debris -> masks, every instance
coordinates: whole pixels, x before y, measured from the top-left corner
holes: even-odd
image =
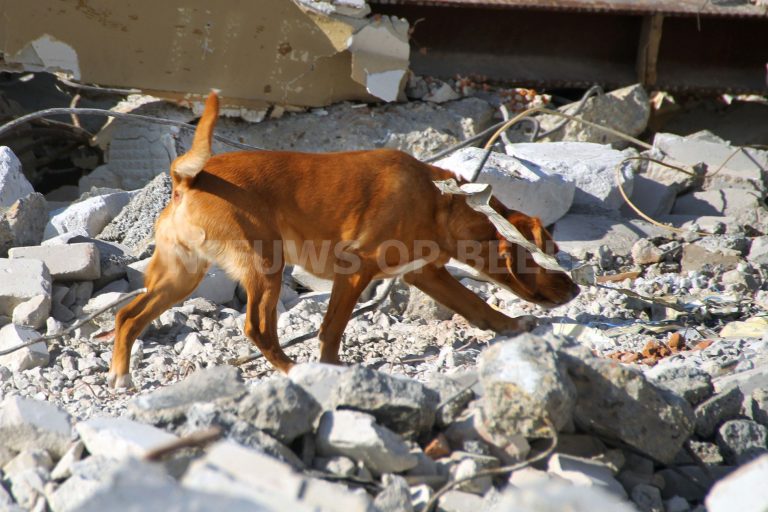
[[[32,186],[22,172],[21,164],[16,156],[10,148],[6,146],[0,146],[0,208],[8,208],[21,199],[35,192]]]
[[[142,457],[157,448],[177,440],[176,436],[151,426],[124,418],[96,417],[76,424],[75,428],[89,453],[117,459],[123,459],[133,457]]]
[[[24,247],[15,247],[9,251],[9,257],[13,259],[34,259],[43,261],[54,281],[90,281],[99,279],[101,275],[99,252],[95,244],[89,243],[76,243],[67,245],[32,246]]]
[[[104,195],[99,195],[88,198],[64,208],[53,211],[44,232],[44,238],[48,239],[67,232],[83,230],[89,236],[96,236],[126,205],[130,200],[133,194],[128,192],[117,192]]]
[[[614,477],[610,468],[603,464],[590,460],[563,454],[556,453],[549,459],[547,472],[564,479],[577,486],[592,487],[598,487],[619,498],[626,499],[627,494],[622,486]]]
[[[542,171],[540,166],[523,158],[521,159],[492,151],[476,182],[489,184],[493,187],[494,195],[508,208],[526,213],[527,215],[539,217],[545,226],[551,225],[560,218],[571,208],[576,188],[574,183],[560,174]],[[438,166],[453,172],[459,177],[468,180],[473,176],[483,156],[484,151],[476,148],[464,148],[434,163]]]

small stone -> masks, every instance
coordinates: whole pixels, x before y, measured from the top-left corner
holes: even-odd
[[[373,505],[379,512],[413,512],[414,509],[411,501],[410,490],[408,483],[403,477],[388,474],[383,476],[382,482],[384,489],[375,497]]]
[[[670,499],[665,501],[664,502],[665,512],[690,512],[691,508],[687,500],[679,496],[675,496]]]
[[[755,459],[768,452],[768,428],[750,420],[739,420],[726,421],[719,429],[716,438],[717,443],[727,463],[733,465],[742,465]]]
[[[347,477],[354,476],[357,472],[357,464],[351,459],[344,456],[333,456],[329,457],[316,457],[313,462],[313,467],[318,470],[343,477]]]
[[[639,265],[646,265],[659,262],[663,256],[663,251],[657,247],[647,239],[644,238],[639,240],[632,246],[631,254],[635,263]]]
[[[644,484],[641,484],[634,487],[630,494],[631,501],[636,505],[640,512],[665,512],[665,509],[660,490],[656,487]]]
[[[396,434],[385,427],[376,424],[373,416],[356,411],[341,410],[332,412],[326,412],[322,415],[317,431],[317,445],[318,453],[326,456],[343,455],[361,462],[375,474],[392,473],[401,472],[414,467],[418,461],[401,438]]]

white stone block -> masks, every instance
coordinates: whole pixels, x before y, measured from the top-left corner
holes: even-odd
[[[101,271],[98,248],[92,243],[74,243],[76,244],[21,247],[12,248],[9,252],[9,257],[13,259],[35,259],[43,261],[48,268],[52,279],[60,281],[78,281],[98,279],[101,275]]]
[[[165,445],[178,439],[176,436],[150,425],[139,423],[125,418],[97,417],[77,424],[75,428],[88,451],[93,455],[101,455],[116,459],[124,459],[130,457],[142,457],[152,450]]]

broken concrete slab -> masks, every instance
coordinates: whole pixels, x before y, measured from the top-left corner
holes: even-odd
[[[13,247],[32,245],[38,245],[42,240],[45,227],[48,221],[48,210],[47,203],[43,195],[35,192],[17,200],[8,208],[0,207],[0,257],[5,257],[9,249]]]
[[[45,342],[41,341],[2,356],[0,356],[0,365],[4,366],[12,371],[17,372],[33,368],[47,365],[50,359],[50,355]],[[8,324],[0,329],[0,350],[9,349],[40,337],[39,333],[31,328],[13,324]]]
[[[768,151],[751,148],[738,148],[711,137],[703,137],[699,134],[690,135],[685,137],[667,133],[657,133],[654,138],[654,146],[679,164],[694,166],[700,163],[706,164],[707,170],[702,185],[704,190],[718,190],[726,188],[734,188],[753,191],[762,194],[766,192],[765,175],[768,170]]]
[[[154,7],[151,2],[144,0],[137,5],[109,9],[107,18],[84,17],[77,6],[61,8],[54,16],[41,6],[7,6],[8,13],[18,19],[36,19],[34,30],[5,23],[1,29],[9,36],[0,50],[5,56],[5,69],[65,71],[84,82],[136,87],[181,100],[190,100],[186,93],[203,93],[216,86],[227,92],[229,107],[261,108],[270,103],[285,105],[321,106],[344,100],[398,99],[402,85],[392,74],[404,75],[409,63],[408,21],[382,16],[359,18],[331,11],[324,15],[300,3],[281,0],[266,0],[257,7],[237,5],[238,20],[259,19],[264,21],[256,26],[231,21],[227,10],[204,12],[185,6],[180,12],[175,6],[155,6],[152,18],[135,15]],[[224,62],[245,71],[235,80],[213,79],[212,70]],[[161,43],[168,35],[157,29],[157,22],[178,25],[171,45]],[[98,51],[107,51],[115,58],[104,60],[85,33],[105,42]],[[108,6],[97,3],[92,7],[101,13]]]
[[[385,374],[362,366],[356,366],[341,375],[333,394],[333,402],[336,409],[348,409],[365,412],[374,416],[377,422],[397,433],[406,436],[415,436],[430,431],[435,421],[435,412],[438,402],[437,394],[419,382],[414,380]]]
[[[56,458],[61,457],[67,449],[71,441],[72,432],[69,414],[52,404],[47,402],[14,396],[6,398],[0,405],[0,445],[16,451],[35,448],[48,450]]]
[[[555,453],[549,458],[547,472],[564,479],[577,486],[592,487],[598,487],[619,498],[626,499],[628,495],[619,481],[614,478],[611,468],[601,463],[592,460],[559,453]]]
[[[604,245],[611,249],[614,255],[629,255],[634,244],[642,238],[650,238],[667,234],[668,231],[641,220],[629,220],[619,216],[605,215],[593,215],[569,213],[557,222],[553,231],[553,236],[561,250],[568,252],[577,258],[583,258],[587,252],[595,253],[600,246]]]
[[[617,182],[617,169],[624,190],[629,196],[632,192],[633,180],[637,166],[635,161],[623,161],[629,157],[637,156],[637,152],[633,149],[618,151],[606,145],[582,142],[554,142],[550,143],[524,143],[512,144],[507,147],[507,153],[522,161],[526,162],[526,166],[532,171],[558,175],[575,184],[576,188],[571,212],[594,212],[595,208],[602,210],[618,210],[624,203]]]
[[[650,116],[650,104],[648,96],[642,85],[635,84],[588,98],[577,117],[632,136],[638,136],[645,130]],[[577,122],[569,122],[562,128],[540,140],[545,142],[562,141],[569,141],[590,142],[602,144],[609,144],[618,149],[626,148],[629,144],[626,140]],[[550,130],[565,120],[558,116],[544,114],[539,117],[542,133]],[[572,103],[558,109],[564,113],[574,115],[574,109],[578,103]]]
[[[577,401],[574,411],[574,419],[577,426],[585,431],[620,440],[632,446],[648,456],[669,464],[694,430],[694,414],[689,404],[681,397],[648,381],[642,373],[611,360],[579,356],[561,351],[560,355],[577,390]]]
[[[11,149],[6,146],[0,146],[0,209],[10,207],[20,199],[34,193],[34,189],[22,172],[21,163]]]
[[[137,422],[124,418],[118,418],[106,417],[95,417],[76,424],[75,428],[89,453],[116,459],[122,459],[133,457],[140,458],[152,450],[165,445],[178,439],[176,436],[152,426]]]
[[[706,496],[705,503],[708,512],[730,512],[736,510],[743,512],[760,512],[765,510],[765,505],[768,501],[768,488],[765,484],[768,479],[768,454],[763,456],[741,467],[721,480],[717,481]]]
[[[720,189],[689,193],[678,197],[672,209],[672,214],[681,215],[708,216],[729,216],[743,223],[755,224],[761,217],[757,214],[760,207],[760,196],[754,191],[732,188]]]
[[[502,440],[521,434],[529,438],[548,437],[552,435],[547,420],[558,431],[571,424],[576,392],[571,380],[558,363],[555,352],[543,338],[527,333],[509,339],[501,340],[482,352],[478,361],[479,380],[483,388],[481,399],[484,424],[491,435]],[[505,446],[509,441],[494,444]]]
[[[163,172],[146,184],[115,218],[96,237],[102,240],[120,243],[132,249],[137,258],[148,256],[148,251],[154,231],[154,225],[160,213],[170,201],[171,193],[171,181],[168,172]]]
[[[16,260],[0,258],[0,276],[4,276],[0,281],[0,315],[11,317],[15,308],[22,303],[40,296],[47,298],[49,306],[52,292],[52,285],[49,271],[43,262],[39,260]]]
[[[101,276],[101,270],[99,252],[95,244],[89,243],[73,243],[75,244],[61,245],[15,247],[9,251],[9,257],[13,259],[34,259],[43,261],[47,267],[53,280],[64,281],[72,281],[95,280]]]
[[[317,417],[322,409],[315,399],[300,386],[285,378],[275,378],[262,383],[250,389],[247,395],[239,402],[238,409],[239,417],[255,427],[266,432],[284,443],[289,444],[298,437],[312,431]]]
[[[401,437],[385,427],[378,425],[373,416],[355,411],[339,410],[325,412],[322,416],[318,427],[316,440],[318,453],[324,456],[343,455],[361,462],[374,474],[393,473],[401,472],[416,466],[418,459],[410,450]]]
[[[174,422],[185,415],[186,411],[191,408],[193,404],[200,403],[220,404],[224,402],[233,401],[243,395],[246,390],[237,368],[226,365],[222,365],[199,370],[177,383],[157,389],[150,393],[137,396],[128,403],[128,411],[134,418],[155,424],[166,424]]]
[[[576,186],[573,182],[558,174],[542,173],[538,166],[526,160],[492,151],[476,181],[490,184],[493,188],[493,194],[508,208],[519,211],[531,216],[539,217],[545,226],[550,225],[563,216],[570,208],[575,194]],[[435,162],[436,166],[452,171],[459,177],[467,180],[471,179],[485,151],[478,148],[464,148],[443,159]]]
[[[104,195],[96,196],[74,203],[69,206],[53,211],[44,232],[44,238],[48,239],[67,232],[82,230],[89,236],[96,236],[123,209],[134,194],[129,192],[117,192]]]

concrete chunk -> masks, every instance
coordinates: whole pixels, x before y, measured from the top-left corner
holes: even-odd
[[[0,146],[0,208],[8,208],[18,200],[34,192],[33,188],[22,172],[21,163],[11,149],[6,146]]]
[[[71,438],[70,416],[53,404],[36,400],[17,397],[8,397],[0,405],[0,445],[18,451],[25,449],[46,449],[56,458],[60,457],[68,448]]]
[[[19,199],[8,208],[0,207],[0,256],[5,256],[8,250],[13,247],[39,244],[42,239],[45,226],[48,220],[48,210],[47,203],[43,195],[39,193],[32,193]]]
[[[599,487],[613,495],[623,499],[627,499],[627,494],[621,484],[613,476],[611,469],[606,465],[590,460],[559,453],[555,453],[549,460],[548,465],[548,472],[569,481],[578,486]]]
[[[47,365],[50,358],[47,345],[41,341],[2,356],[0,356],[0,365],[4,366],[13,371],[20,371]],[[33,329],[13,324],[10,324],[0,329],[0,350],[9,349],[39,337],[39,333]]]
[[[92,197],[63,208],[53,211],[44,233],[44,238],[48,239],[67,232],[82,230],[89,236],[96,236],[126,205],[134,194],[127,192],[119,192]]]
[[[624,202],[620,194],[616,180],[616,168],[620,167],[620,178],[626,193],[631,195],[634,177],[635,161],[621,162],[628,157],[637,156],[637,152],[631,149],[618,151],[604,145],[584,142],[553,142],[551,143],[528,143],[512,144],[507,147],[507,152],[518,160],[525,162],[527,167],[535,172],[561,176],[565,180],[573,182],[576,187],[572,211],[592,211],[596,208],[604,210],[618,210]]]
[[[705,500],[706,507],[709,512],[765,512],[768,501],[768,488],[765,484],[768,480],[768,455],[764,455],[759,458],[743,466],[715,484],[710,491]]]
[[[520,434],[529,437],[548,436],[549,431],[544,418],[549,419],[558,431],[571,423],[576,394],[574,386],[567,374],[559,368],[554,351],[543,338],[527,333],[507,340],[500,341],[482,352],[478,362],[479,378],[483,388],[482,407],[484,421],[490,433],[504,439]]]
[[[77,424],[75,428],[82,440],[87,450],[93,455],[101,455],[116,459],[124,459],[130,457],[142,457],[152,450],[167,444],[178,439],[176,436],[152,426],[140,423],[125,418],[97,417]]]
[[[41,260],[15,260],[0,258],[0,315],[11,317],[15,308],[22,303],[39,296],[47,297],[50,309],[50,301],[52,286],[49,271]]]
[[[528,215],[539,217],[545,226],[554,223],[570,209],[576,188],[574,183],[557,174],[542,173],[536,165],[523,159],[519,159],[502,153],[492,152],[478,177],[477,182],[490,184],[493,188],[494,196],[508,208],[520,211]],[[449,170],[465,180],[470,180],[484,154],[484,150],[477,148],[464,148],[434,163],[439,167]]]
[[[393,473],[401,472],[414,467],[418,462],[417,457],[411,453],[408,447],[398,435],[385,427],[376,424],[373,416],[356,411],[341,410],[325,412],[321,418],[316,437],[318,453],[324,456],[343,455],[361,462],[374,474]]]
[[[93,280],[98,279],[101,274],[100,270],[99,251],[93,243],[77,243],[68,245],[31,246],[14,248],[9,251],[9,257],[13,259],[35,259],[43,261],[48,268],[52,278],[61,281],[70,281]]]

